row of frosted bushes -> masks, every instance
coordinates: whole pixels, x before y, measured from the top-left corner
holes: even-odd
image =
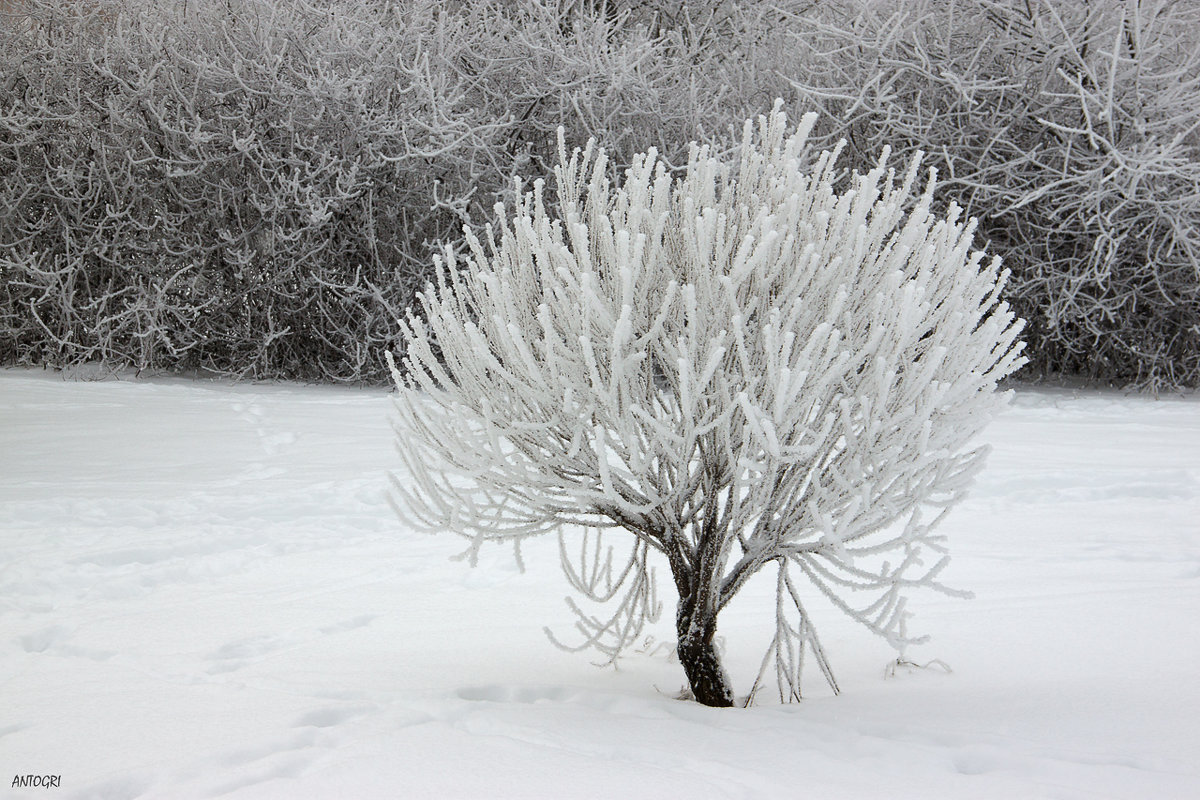
[[[562,125],[569,146],[597,137],[618,166],[651,145],[679,164],[691,139],[726,146],[737,123],[783,97],[793,114],[819,109],[824,143],[848,139],[849,164],[867,166],[886,143],[903,160],[919,150],[939,172],[944,200],[955,199],[981,218],[981,240],[1014,271],[1008,297],[1030,321],[1031,375],[1078,375],[1094,381],[1159,388],[1200,384],[1200,11],[1192,4],[1151,1],[960,2],[652,0],[18,0],[0,8],[0,363],[206,371],[246,377],[378,382],[398,318],[430,275],[432,248],[459,239],[463,223],[483,224],[524,179],[545,175],[555,159],[554,131]]]

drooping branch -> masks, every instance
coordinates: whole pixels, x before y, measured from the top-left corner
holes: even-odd
[[[573,652],[592,648],[607,656],[606,664],[614,664],[621,653],[641,637],[646,624],[658,620],[662,604],[658,601],[653,569],[648,563],[649,546],[643,541],[636,541],[624,566],[614,565],[612,547],[604,547],[600,532],[584,533],[579,536],[579,555],[569,553],[566,537],[560,533],[559,546],[561,563],[569,584],[578,594],[591,601],[601,604],[611,603],[620,594],[620,600],[613,603],[611,617],[601,618],[585,613],[572,597],[567,597],[566,602],[576,616],[576,629],[584,637],[578,645],[565,645],[546,627],[546,634],[557,647]]]

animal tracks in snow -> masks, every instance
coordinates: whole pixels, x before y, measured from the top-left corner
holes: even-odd
[[[253,403],[235,402],[230,406],[240,420],[249,424],[253,429],[265,454],[269,456],[275,456],[284,448],[297,442],[298,438],[294,431],[286,430],[278,430],[272,429],[272,423],[279,425],[261,403]]]

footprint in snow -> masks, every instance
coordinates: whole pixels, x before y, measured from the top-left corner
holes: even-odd
[[[346,706],[342,707],[329,707],[315,709],[304,714],[294,723],[293,727],[304,728],[329,728],[337,726],[363,716],[372,709],[362,706]]]
[[[362,628],[371,624],[377,617],[377,615],[369,614],[358,616],[324,626],[318,629],[320,633],[325,634],[339,633]]]
[[[238,670],[258,659],[283,649],[287,646],[287,642],[278,637],[269,635],[259,635],[225,644],[207,657],[210,662],[215,662],[205,671],[211,675],[222,674]]]
[[[472,702],[508,703],[529,704],[555,702],[565,702],[576,696],[577,692],[561,687],[542,687],[490,685],[492,686],[466,687],[459,689],[456,693],[460,699]]]
[[[24,651],[31,654],[45,654],[59,657],[82,658],[94,661],[105,661],[115,656],[117,652],[101,649],[80,647],[71,643],[73,632],[61,626],[51,626],[20,637],[16,640]]]
[[[280,431],[270,432],[267,423],[267,414],[259,404],[247,404],[238,402],[231,405],[232,410],[237,413],[239,419],[251,425],[259,439],[265,453],[269,456],[277,455],[281,449],[296,442],[298,437],[291,431]]]

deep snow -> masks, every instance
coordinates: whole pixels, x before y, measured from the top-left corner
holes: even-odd
[[[946,521],[954,559],[945,580],[978,595],[968,602],[926,592],[911,597],[915,626],[934,636],[911,660],[941,659],[953,669],[903,669],[885,680],[889,648],[831,608],[811,608],[844,693],[832,698],[814,670],[802,704],[720,711],[675,699],[684,677],[669,657],[670,605],[651,642],[613,672],[551,647],[541,627],[571,633],[554,541],[528,551],[529,571],[520,575],[506,550],[486,552],[478,569],[448,559],[462,548],[457,538],[406,532],[385,500],[388,470],[395,470],[386,391],[166,381],[67,382],[41,371],[5,370],[0,379],[0,796],[135,798],[515,797],[1200,798],[1200,397],[1151,399],[1112,393],[1027,389],[986,434],[996,448],[972,495]],[[761,658],[771,585],[753,585],[721,616],[729,666],[740,691],[746,691]],[[13,778],[30,774],[62,776],[58,789],[12,789]]]

